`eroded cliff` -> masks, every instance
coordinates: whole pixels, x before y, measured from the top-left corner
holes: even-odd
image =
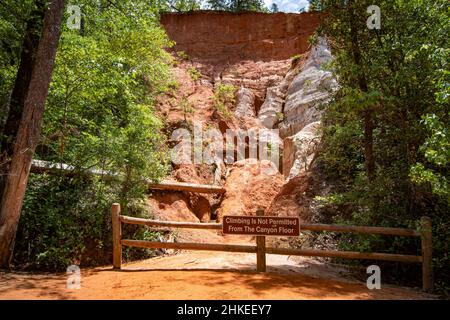
[[[314,13],[294,14],[278,13],[274,14],[250,12],[244,13],[234,13],[210,11],[196,11],[191,13],[179,14],[164,14],[161,18],[161,22],[166,30],[169,37],[176,42],[175,50],[184,50],[192,58],[217,64],[232,63],[244,60],[262,61],[285,60],[297,54],[306,52],[309,47],[308,39],[315,31],[320,23],[321,15]]]
[[[245,170],[253,171],[236,157],[236,164],[227,164],[220,161],[202,168],[202,173],[209,172],[200,182],[222,184],[228,189],[224,199],[207,197],[210,206],[202,206],[202,211],[195,207],[197,198],[192,199],[193,195],[184,196],[178,195],[177,201],[166,201],[163,206],[154,198],[150,202],[157,211],[164,207],[167,212],[180,210],[176,204],[172,210],[170,204],[180,202],[192,215],[181,219],[193,221],[216,219],[233,208],[233,214],[249,214],[258,206],[269,211],[279,207],[280,197],[275,196],[282,191],[284,178],[290,179],[304,174],[313,159],[319,139],[320,113],[317,106],[327,101],[332,91],[337,85],[330,72],[321,69],[323,64],[329,62],[331,57],[323,39],[313,46],[308,42],[320,23],[321,15],[309,13],[301,14],[232,13],[200,11],[186,14],[164,14],[161,21],[169,36],[176,44],[171,50],[174,57],[173,73],[175,84],[172,92],[160,100],[157,110],[166,123],[168,137],[175,129],[184,128],[192,130],[194,123],[202,123],[204,127],[217,129],[223,134],[228,129],[279,129],[280,164],[279,171],[269,175],[257,176],[257,184],[249,180]],[[183,173],[198,171],[199,166],[194,164],[173,164],[174,169],[168,179],[186,182],[198,182],[198,176]],[[235,89],[235,99],[224,111],[217,107],[216,94],[222,85],[232,85]],[[304,209],[296,197],[292,198],[282,198],[284,202],[291,201],[289,215],[301,215]],[[242,158],[251,158],[248,142]],[[253,165],[259,168],[259,154]],[[271,214],[282,214],[277,210]]]

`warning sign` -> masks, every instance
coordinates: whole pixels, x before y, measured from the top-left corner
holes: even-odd
[[[300,229],[299,222],[299,218],[288,217],[254,216],[223,216],[223,233],[226,234],[252,235],[271,236],[299,236]]]

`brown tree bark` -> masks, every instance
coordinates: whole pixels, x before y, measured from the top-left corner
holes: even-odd
[[[375,160],[373,148],[373,133],[375,126],[373,118],[373,111],[371,108],[364,110],[363,114],[364,130],[364,148],[365,168],[368,179],[372,182],[375,177]],[[367,80],[362,70],[362,56],[359,43],[358,32],[356,24],[357,23],[356,14],[351,10],[350,34],[351,38],[351,47],[353,58],[359,69],[358,78],[358,85],[361,91],[368,92],[368,87]]]
[[[36,8],[31,14],[27,22],[22,47],[19,66],[9,104],[9,108],[7,120],[3,129],[3,135],[1,143],[1,148],[2,152],[8,151],[12,151],[12,141],[7,137],[16,137],[18,128],[23,111],[26,94],[28,90],[31,79],[31,75],[39,44],[39,40],[42,32],[42,25],[45,12],[45,0],[35,0]]]
[[[36,8],[31,14],[27,22],[21,51],[19,68],[16,77],[9,104],[7,109],[7,118],[1,132],[0,139],[0,195],[3,194],[4,186],[9,168],[10,160],[13,150],[13,143],[16,136],[22,115],[26,96],[30,84],[34,63],[38,49],[40,36],[42,31],[42,27],[45,11],[45,0],[36,1]]]
[[[41,37],[32,69],[30,81],[24,100],[23,111],[14,142],[3,190],[0,201],[0,267],[8,267],[12,256],[15,236],[19,219],[33,155],[40,137],[41,127],[45,103],[51,79],[59,39],[64,7],[64,0],[52,0],[45,14]]]

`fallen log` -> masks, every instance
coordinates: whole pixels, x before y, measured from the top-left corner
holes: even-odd
[[[159,190],[167,190],[182,191],[198,193],[225,193],[225,189],[220,186],[211,185],[195,184],[190,183],[172,182],[161,182],[159,183],[149,183],[148,186],[150,189]]]

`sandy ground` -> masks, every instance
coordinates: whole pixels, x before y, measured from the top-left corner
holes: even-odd
[[[164,256],[123,265],[122,271],[113,271],[111,267],[98,268],[81,270],[81,290],[66,290],[67,275],[60,274],[0,273],[0,299],[172,299],[176,300],[187,299],[290,299],[300,300],[307,299],[429,299],[433,297],[412,289],[387,286],[382,286],[382,290],[368,290],[363,282],[343,278],[343,271],[307,258],[292,260],[288,256],[267,255],[268,273],[255,273],[255,255],[243,253],[197,252],[184,252],[168,256]]]

